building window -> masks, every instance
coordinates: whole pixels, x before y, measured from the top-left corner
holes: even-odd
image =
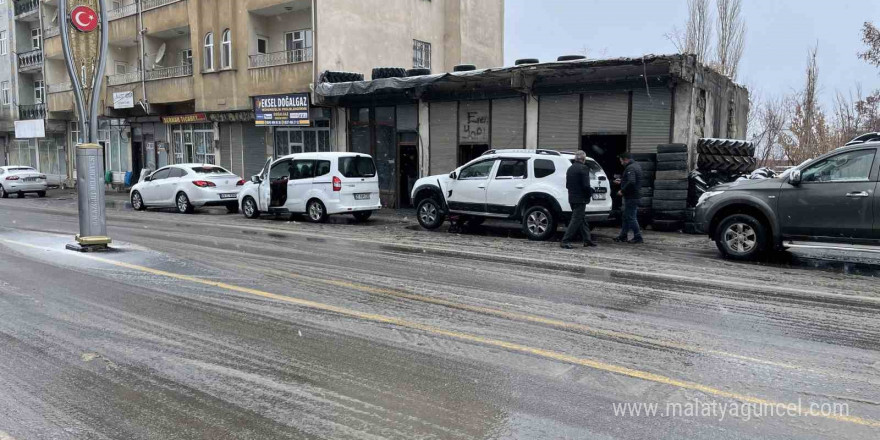
[[[259,36],[257,38],[257,53],[260,54],[267,54],[268,52],[269,41],[267,37]]]
[[[231,33],[229,29],[226,29],[222,35],[221,58],[221,68],[227,69],[231,68],[232,48]]]
[[[312,36],[312,30],[300,30],[298,31],[289,32],[285,34],[285,49],[288,54],[288,62],[301,62],[311,60]]]
[[[35,103],[43,103],[44,96],[45,92],[45,88],[44,81],[40,80],[36,80],[34,83],[34,97]]]
[[[41,38],[42,37],[40,28],[36,28],[31,30],[32,40],[32,46],[34,50],[37,50],[42,48],[41,43],[42,43]]]
[[[205,36],[204,45],[204,67],[206,71],[210,71],[214,69],[213,56],[213,52],[214,44],[213,33],[209,33]]]
[[[0,31],[0,55],[7,55],[8,53],[8,32],[6,31]]]
[[[187,66],[192,66],[193,63],[192,60],[193,57],[191,49],[185,49],[181,51],[181,64]]]
[[[115,62],[115,75],[123,75],[127,73],[128,73],[127,64],[123,62],[117,62],[119,61]]]
[[[417,40],[413,40],[413,68],[424,68],[431,69],[431,44],[429,43]]]
[[[10,81],[3,81],[0,85],[0,99],[3,105],[11,105],[10,94]]]

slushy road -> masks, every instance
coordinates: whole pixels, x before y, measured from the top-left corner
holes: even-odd
[[[56,197],[0,200],[0,439],[337,438],[365,439],[552,438],[821,438],[874,439],[880,436],[880,293],[871,268],[797,259],[777,264],[746,264],[721,261],[707,239],[676,234],[649,234],[647,246],[612,245],[613,230],[599,230],[600,249],[561,251],[556,243],[533,243],[500,226],[490,225],[465,235],[423,231],[402,214],[386,213],[363,225],[341,217],[324,226],[273,219],[247,220],[219,209],[186,216],[162,211],[134,212],[115,204],[108,209],[109,233],[115,241],[114,252],[83,255],[62,249],[78,228],[74,200]]]

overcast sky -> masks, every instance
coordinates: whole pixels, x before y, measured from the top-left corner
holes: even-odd
[[[802,85],[808,48],[818,42],[819,48],[820,83],[823,101],[829,102],[836,90],[847,91],[860,82],[865,90],[880,88],[879,70],[858,58],[857,53],[863,49],[859,31],[866,19],[880,26],[880,0],[743,0],[743,14],[747,23],[747,41],[738,81],[762,95],[781,95]],[[563,54],[578,54],[586,47],[591,58],[675,53],[675,48],[664,35],[671,32],[674,25],[683,28],[687,13],[687,0],[506,0],[505,37],[505,65],[512,65],[516,58],[534,57],[548,62]]]

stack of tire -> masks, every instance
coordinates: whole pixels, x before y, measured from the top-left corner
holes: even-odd
[[[755,147],[753,143],[740,140],[703,138],[698,141],[697,150],[698,156],[697,169],[703,173],[715,173],[728,176],[728,181],[734,180],[737,176],[750,173],[755,170],[757,163],[755,156]]]
[[[677,231],[682,229],[685,223],[689,184],[688,179],[688,146],[684,144],[664,144],[658,146],[656,170],[652,203],[653,216],[652,229],[659,231]]]
[[[634,153],[632,156],[633,160],[639,164],[643,172],[643,179],[641,191],[641,195],[638,213],[639,223],[643,225],[649,224],[652,217],[652,207],[654,192],[654,184],[656,168],[657,153]]]
[[[378,67],[372,69],[371,76],[373,80],[389,78],[403,78],[408,76],[406,68],[392,67]]]
[[[319,82],[336,83],[362,81],[364,80],[364,75],[360,73],[339,71],[328,71],[323,71]]]

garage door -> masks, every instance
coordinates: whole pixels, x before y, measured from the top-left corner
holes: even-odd
[[[615,134],[627,134],[629,111],[629,94],[625,91],[616,93],[584,94],[583,99],[582,133]]]
[[[458,102],[437,102],[430,104],[430,170],[431,174],[441,174],[450,172],[456,168],[457,160],[457,118]]]
[[[243,135],[243,176],[251,176],[259,173],[265,163],[267,157],[266,146],[266,133],[267,129],[262,127],[257,127],[250,123],[241,124]]]
[[[458,143],[461,145],[472,145],[476,144],[485,145],[489,145],[490,116],[489,111],[490,105],[488,100],[481,101],[461,101],[459,105],[459,136]]]
[[[669,89],[661,87],[651,87],[650,94],[644,89],[633,90],[632,132],[631,151],[637,153],[651,153],[656,152],[657,145],[670,142],[672,102],[672,95]]]
[[[577,150],[579,146],[580,95],[567,95],[551,96],[540,96],[539,107],[539,113],[538,144],[540,148],[559,150]]]
[[[491,147],[496,149],[515,148],[524,148],[525,118],[525,105],[524,98],[510,98],[508,99],[497,99],[492,101],[491,120]]]

